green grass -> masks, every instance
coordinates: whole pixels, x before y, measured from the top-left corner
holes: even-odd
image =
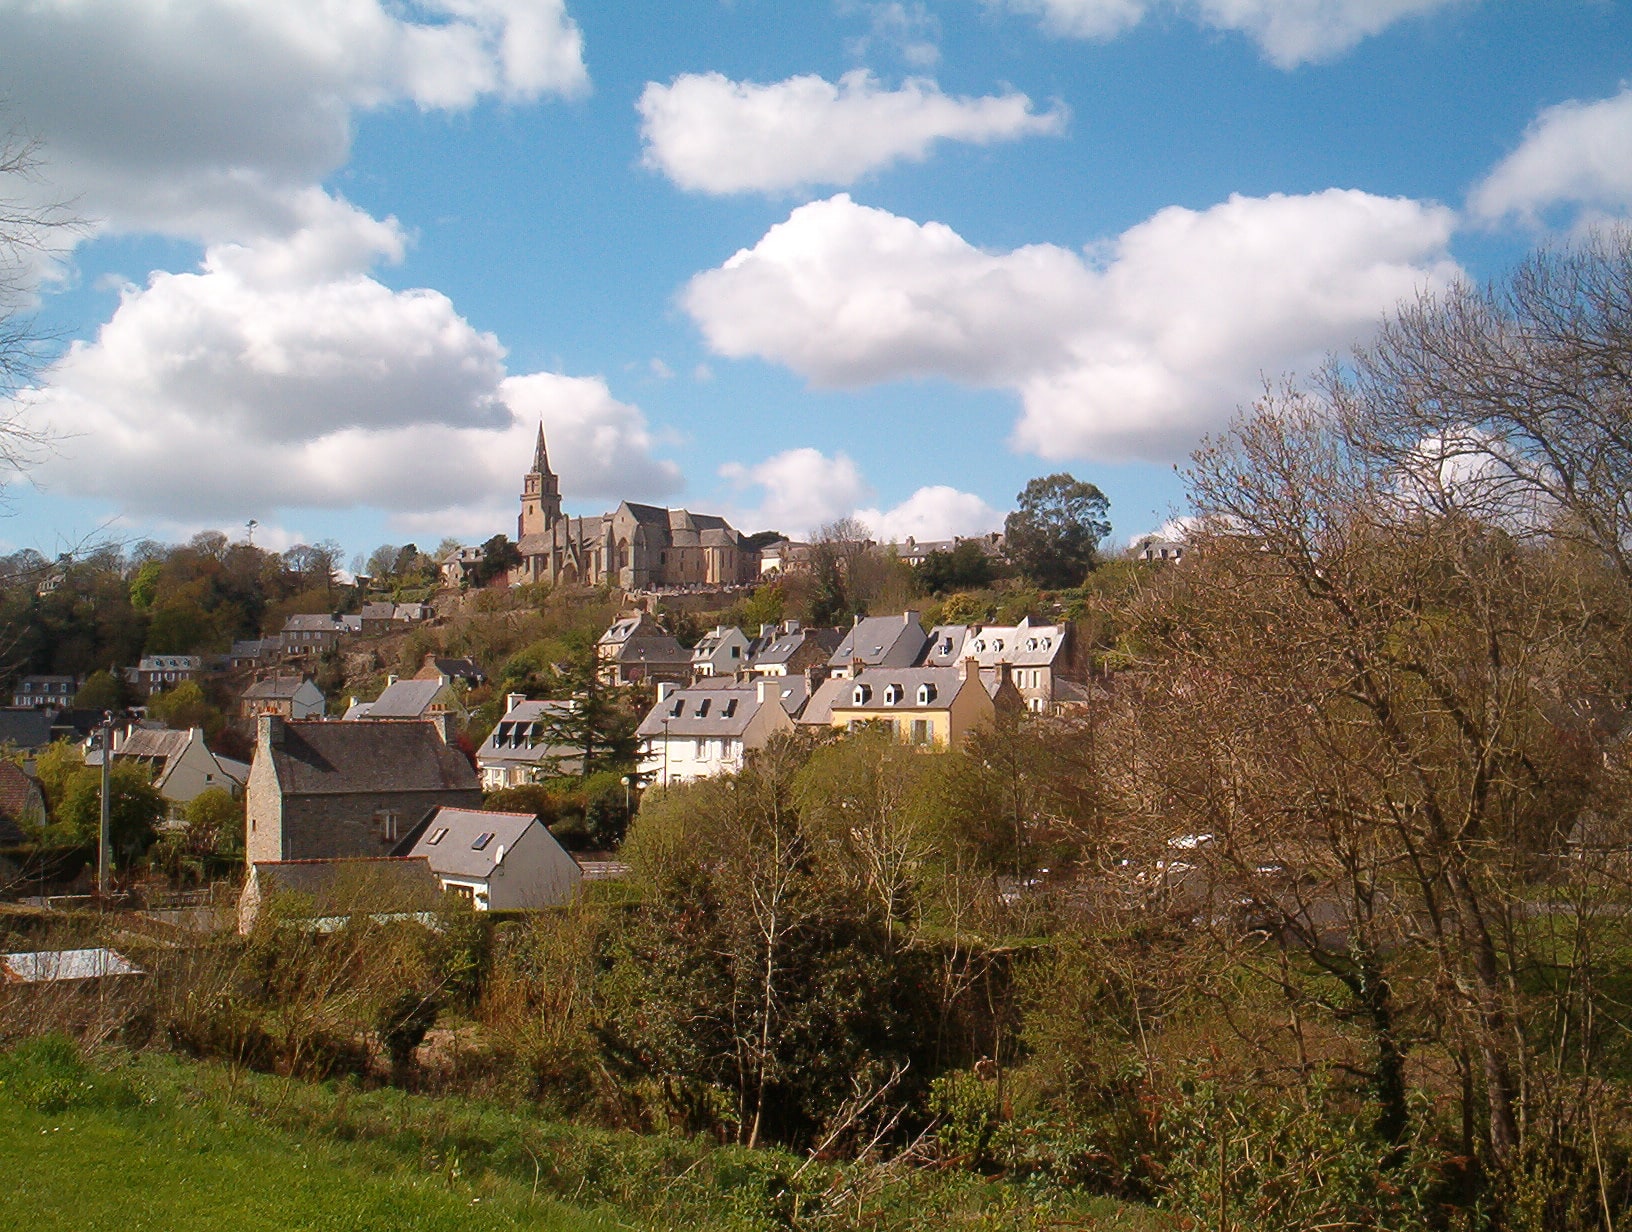
[[[549,1121],[480,1101],[293,1081],[155,1054],[108,1054],[89,1064],[63,1039],[24,1042],[0,1060],[0,1229],[185,1232],[245,1228],[260,1230],[475,1229],[531,1228],[540,1230],[701,1228],[745,1232],[782,1228],[874,1229],[878,1232],[1001,1232],[1048,1228],[1120,1232],[1153,1232],[1173,1226],[1154,1212],[1084,1195],[1033,1191],[960,1172],[905,1169],[885,1177],[851,1165],[812,1165],[784,1152],[723,1147],[698,1139],[611,1132]]]
[[[80,1068],[71,1053],[52,1055],[40,1042],[25,1046],[0,1073],[0,1159],[6,1160],[4,1189],[0,1193],[0,1229],[129,1232],[219,1232],[223,1229],[382,1230],[412,1229],[430,1232],[523,1228],[560,1232],[610,1228],[616,1225],[499,1178],[462,1173],[456,1166],[415,1167],[372,1144],[341,1140],[320,1132],[297,1134],[220,1100],[189,1098],[184,1084],[154,1080],[153,1066],[106,1074]]]

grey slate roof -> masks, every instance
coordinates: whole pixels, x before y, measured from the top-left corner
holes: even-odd
[[[400,680],[389,685],[374,702],[366,704],[365,716],[376,719],[397,718],[415,719],[424,717],[436,697],[445,687],[439,679],[425,680]]]
[[[424,858],[391,856],[379,857],[255,862],[254,869],[263,898],[279,892],[292,892],[311,898],[314,916],[343,914],[360,909],[380,913],[420,912],[434,910],[440,901],[440,886]]]
[[[46,711],[34,708],[8,708],[0,708],[0,745],[8,744],[18,749],[27,750],[43,748],[51,741],[51,717]]]
[[[243,694],[244,698],[254,700],[291,700],[306,682],[307,678],[303,676],[279,676],[257,681],[248,686]]]
[[[678,690],[654,705],[640,724],[637,734],[643,737],[741,737],[761,707],[756,685],[731,688],[690,688]]]
[[[859,660],[865,665],[878,665],[900,647],[900,653],[909,653],[915,659],[922,648],[925,636],[915,614],[910,612],[900,616],[870,617],[862,619],[845,632],[843,639],[829,661],[835,667],[848,666],[853,660]]]
[[[437,874],[484,879],[490,877],[497,866],[499,852],[512,850],[521,836],[533,826],[543,827],[534,814],[463,809],[443,807],[432,816],[409,855],[427,860],[431,869]],[[491,836],[478,850],[473,847],[483,834]]]
[[[270,748],[278,783],[287,795],[478,791],[478,783],[470,762],[460,753],[446,745],[430,722],[366,719],[349,722],[314,720],[284,720],[282,744]]]
[[[837,628],[802,628],[791,632],[778,634],[753,656],[754,666],[786,663],[802,647],[808,642],[815,642],[830,656],[839,648],[844,636]]]

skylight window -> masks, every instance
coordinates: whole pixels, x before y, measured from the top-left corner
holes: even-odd
[[[443,827],[437,828],[427,840],[427,845],[437,845],[444,839],[448,832],[448,827]]]
[[[471,850],[476,851],[482,851],[491,841],[495,836],[494,832],[483,832],[471,843]]]

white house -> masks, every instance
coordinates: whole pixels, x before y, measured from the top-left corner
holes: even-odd
[[[484,789],[489,791],[541,781],[548,778],[580,773],[583,749],[550,740],[561,721],[573,712],[577,703],[570,701],[528,700],[520,694],[507,694],[505,713],[478,750],[477,763]]]
[[[1005,668],[1028,709],[1038,714],[1056,711],[1063,701],[1061,685],[1078,674],[1070,642],[1070,626],[1065,624],[1033,624],[1026,616],[1017,625],[945,625],[932,628],[921,665],[928,667],[956,666],[973,657],[990,691],[995,691]]]
[[[578,864],[534,815],[442,807],[431,817],[409,855],[426,859],[443,889],[468,898],[478,910],[534,910],[566,904],[572,899],[583,877]]]
[[[133,728],[114,732],[114,761],[139,763],[149,770],[155,787],[167,802],[172,815],[178,815],[184,806],[206,790],[219,787],[236,797],[243,793],[250,767],[243,763],[220,757],[208,750],[202,728],[179,731]],[[100,749],[87,752],[87,764],[101,765]]]
[[[742,630],[734,626],[721,626],[716,627],[703,636],[693,651],[691,661],[692,672],[695,677],[735,674],[738,670],[746,667],[752,655],[753,644]]]
[[[789,711],[797,710],[806,698],[805,680],[797,677],[757,679],[754,683],[723,688],[700,685],[679,689],[660,683],[657,702],[636,730],[642,741],[639,772],[646,781],[664,785],[741,771],[747,751],[762,747],[777,732],[795,730]]]

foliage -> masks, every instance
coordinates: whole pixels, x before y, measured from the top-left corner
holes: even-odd
[[[156,838],[156,824],[165,814],[166,804],[151,782],[148,770],[142,766],[116,760],[110,769],[110,800],[109,841],[117,867],[128,868],[141,858]],[[94,846],[99,842],[102,770],[97,767],[87,767],[78,772],[69,782],[55,817],[56,826],[74,842]]]
[[[989,585],[996,576],[996,564],[978,539],[962,539],[949,551],[937,550],[929,552],[915,570],[919,584],[928,594],[939,595],[954,591],[982,588]]]
[[[186,680],[152,696],[148,702],[148,714],[173,730],[203,729],[207,738],[218,734],[225,724],[225,717],[206,697],[203,689],[196,681]]]
[[[1098,543],[1110,532],[1107,497],[1095,486],[1062,472],[1031,480],[1017,496],[1017,507],[1005,520],[1005,553],[1021,574],[1036,585],[1049,588],[1077,586],[1096,564]]]

